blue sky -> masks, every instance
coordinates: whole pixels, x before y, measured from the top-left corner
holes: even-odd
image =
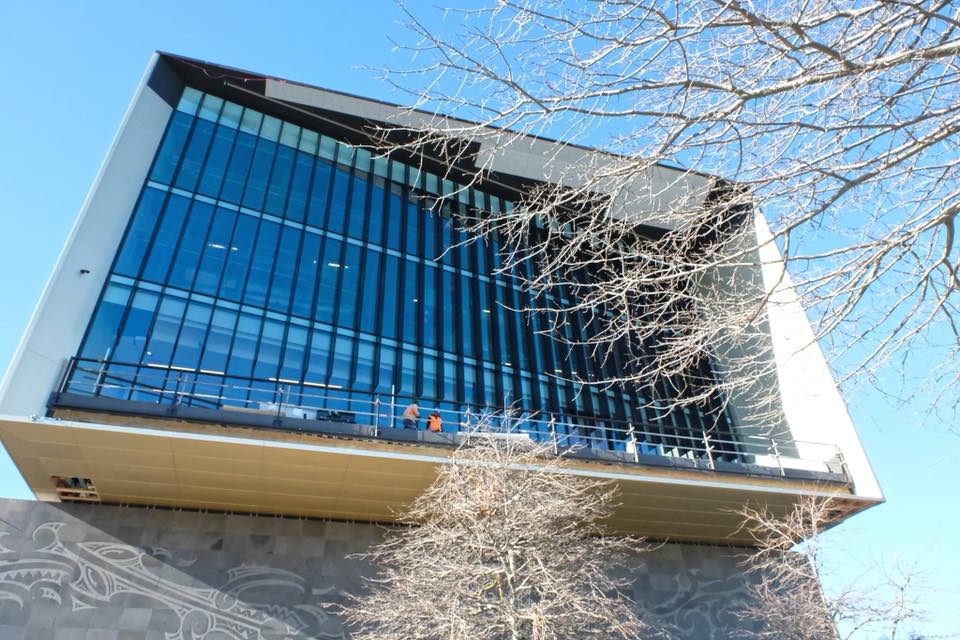
[[[391,2],[306,2],[254,3],[235,1],[191,2],[5,3],[0,10],[0,56],[4,70],[0,94],[0,124],[4,153],[0,155],[0,283],[0,366],[6,367],[152,51],[164,50],[398,103],[403,98],[378,79],[375,68],[403,63],[405,55],[394,50],[389,38],[398,34],[398,14]],[[960,524],[960,466],[954,460],[960,453],[960,437],[948,431],[949,425],[924,416],[920,407],[894,409],[874,391],[865,390],[852,396],[850,410],[889,501],[828,533],[828,549],[838,557],[836,583],[853,578],[876,561],[920,568],[934,591],[924,599],[931,612],[924,630],[929,635],[960,632],[954,609],[960,598],[960,559],[956,539]],[[5,453],[0,452],[0,497],[32,498]]]

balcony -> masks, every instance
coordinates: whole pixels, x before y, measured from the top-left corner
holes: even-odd
[[[443,428],[438,434],[426,430],[423,418],[416,430],[402,428],[402,411],[408,399],[283,380],[250,380],[238,385],[208,373],[73,359],[49,401],[49,416],[30,420],[0,417],[0,436],[39,498],[57,500],[54,478],[77,477],[92,479],[103,502],[388,522],[435,478],[436,468],[479,422],[506,437],[545,443],[567,459],[569,472],[617,482],[623,502],[610,524],[612,529],[656,538],[724,543],[745,542],[735,510],[761,501],[775,509],[787,509],[803,494],[841,497],[850,513],[866,507],[854,495],[842,454],[835,445],[744,437],[735,441],[718,439],[707,432],[692,436],[669,430],[664,425],[636,424],[571,415],[526,414],[485,407],[441,408]],[[433,408],[425,404],[420,410],[424,416]]]

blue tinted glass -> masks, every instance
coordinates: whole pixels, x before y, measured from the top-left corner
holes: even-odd
[[[210,305],[194,301],[189,303],[180,332],[172,364],[180,367],[195,368],[199,366],[201,350],[205,340],[212,309]]]
[[[307,328],[291,326],[288,331],[284,348],[284,352],[279,377],[284,380],[302,380],[305,362],[308,333]]]
[[[243,298],[245,303],[256,306],[264,306],[273,266],[279,235],[279,224],[266,220],[261,220]]]
[[[351,372],[354,360],[354,340],[348,336],[338,335],[335,341],[335,346],[331,371],[330,376],[330,385],[348,386],[350,382]]]
[[[165,281],[172,257],[175,251],[182,233],[183,224],[186,218],[186,214],[191,202],[188,198],[177,195],[171,195],[164,209],[157,232],[144,268],[143,277],[148,280],[161,283]]]
[[[166,184],[172,183],[173,177],[178,167],[181,155],[193,121],[193,117],[184,113],[177,111],[172,118],[157,155],[151,175],[152,180]]]
[[[226,373],[237,376],[251,376],[262,320],[249,314],[241,314],[237,326]]]
[[[318,266],[321,257],[319,253],[320,249],[321,236],[307,232],[304,236],[293,294],[293,300],[291,312],[295,315],[302,317],[311,317],[313,310],[313,302],[314,288]]]
[[[334,177],[327,226],[328,229],[337,233],[343,234],[347,215],[346,208],[349,183],[349,176],[348,172],[338,166],[334,171]]]
[[[348,243],[344,254],[340,287],[339,308],[337,322],[340,326],[353,327],[360,302],[359,286],[361,273],[361,265],[360,260],[361,248]],[[375,295],[375,289],[369,293]]]
[[[290,219],[300,222],[304,221],[311,177],[313,170],[313,157],[302,152],[297,152],[290,188],[286,211],[286,216]]]
[[[359,176],[355,176],[352,181],[350,204],[348,216],[347,234],[352,237],[359,239],[364,238],[364,230],[368,215],[367,200],[367,180],[363,177]]]
[[[400,284],[400,260],[394,256],[386,256],[385,260],[382,290],[382,302],[381,335],[390,338],[397,338],[397,332],[398,310],[402,304]]]
[[[273,271],[273,277],[270,289],[268,307],[272,310],[286,313],[289,307],[295,267],[297,264],[299,247],[302,231],[284,225]]]
[[[177,187],[190,191],[195,189],[206,154],[213,134],[214,123],[199,118],[196,122],[185,152],[182,159],[181,166],[175,181]]]
[[[220,196],[223,200],[234,203],[239,203],[243,192],[257,140],[256,136],[239,131],[227,171]]]
[[[338,283],[342,268],[341,255],[342,243],[332,238],[327,238],[324,249],[324,256],[320,265],[320,280],[317,294],[315,318],[319,321],[330,324],[333,320]]]
[[[403,291],[400,304],[402,310],[403,336],[404,341],[417,344],[419,331],[423,320],[418,279],[418,265],[412,261],[403,260]]]
[[[148,188],[144,191],[118,256],[115,268],[116,273],[132,276],[137,276],[144,256],[147,252],[166,193],[152,188]]]
[[[148,333],[152,324],[159,296],[153,292],[137,291],[134,295],[115,348],[110,355],[110,359],[123,363],[138,363],[144,354]]]
[[[170,285],[186,289],[191,288],[195,276],[210,224],[214,206],[204,202],[194,201],[174,261],[168,281]]]
[[[378,380],[376,390],[383,393],[389,392],[394,384],[394,378],[396,359],[396,351],[393,347],[381,346],[379,352],[379,369]]]
[[[264,200],[274,158],[277,148],[276,143],[260,138],[257,143],[242,200],[242,204],[247,207],[259,210],[263,208]]]
[[[372,388],[373,384],[374,363],[375,347],[373,342],[365,340],[361,340],[358,345],[357,354],[357,362],[353,385],[355,388],[366,389]]]
[[[442,310],[440,306],[442,302],[438,293],[438,287],[439,269],[432,263],[424,265],[423,273],[422,298],[422,307],[423,343],[427,346],[435,348],[438,344],[437,339]]]
[[[198,192],[211,197],[217,197],[220,192],[233,144],[237,133],[235,129],[221,125],[217,127],[211,147],[197,188]]]
[[[104,359],[108,357],[114,345],[123,313],[126,308],[130,294],[130,287],[124,285],[110,284],[106,290],[91,323],[81,354],[83,358]]]
[[[267,192],[265,211],[279,216],[284,213],[293,168],[293,164],[296,151],[289,147],[281,145],[278,149]]]
[[[439,304],[439,315],[443,334],[442,341],[444,351],[455,352],[459,351],[460,340],[456,333],[456,311],[459,307],[457,296],[456,281],[456,275],[446,270],[441,270],[441,287],[438,298]]]
[[[389,207],[387,215],[387,246],[392,249],[397,250],[401,250],[403,227],[403,213],[402,200],[399,188],[395,184],[392,188],[388,199]]]
[[[169,365],[172,359],[173,351],[182,320],[184,316],[186,305],[184,300],[170,296],[164,296],[161,300],[143,358],[144,362],[165,365]]]
[[[369,220],[367,232],[366,236],[368,241],[375,244],[382,244],[384,235],[384,211],[386,194],[383,180],[379,178],[375,178],[371,187],[371,192],[369,210],[368,216]]]
[[[237,213],[223,208],[216,208],[210,230],[203,250],[203,254],[193,290],[210,295],[216,295],[222,278],[222,272],[228,256],[233,249],[232,238],[237,217]]]
[[[307,217],[307,224],[322,228],[325,224],[327,202],[330,191],[331,173],[331,167],[329,163],[317,158],[315,165],[309,200],[309,205]]]
[[[324,331],[315,330],[310,333],[310,344],[307,367],[304,380],[318,384],[325,384],[327,380],[330,363],[330,348],[331,338],[330,334]]]
[[[361,331],[369,333],[376,333],[377,327],[377,315],[380,308],[385,304],[389,304],[380,294],[380,253],[373,251],[366,251],[365,259],[361,301],[362,311],[360,326]]]
[[[220,295],[228,300],[239,301],[241,298],[253,251],[254,242],[259,224],[259,219],[246,215],[238,215],[237,221],[227,257],[227,262],[223,274],[220,290]]]
[[[230,310],[218,309],[213,313],[208,334],[206,338],[200,368],[207,371],[223,374],[226,370],[226,365],[231,345],[237,319],[237,314]]]
[[[421,213],[413,202],[406,203],[406,252],[413,255],[421,255],[420,247],[422,242],[421,219]]]
[[[274,383],[278,374],[281,352],[284,335],[284,326],[281,322],[269,319],[264,322],[258,352],[256,358],[254,370],[254,377],[264,379],[274,378]]]

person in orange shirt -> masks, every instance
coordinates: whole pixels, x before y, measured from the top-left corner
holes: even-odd
[[[429,431],[434,432],[442,432],[442,420],[440,414],[435,409],[428,417],[427,423],[427,427]]]

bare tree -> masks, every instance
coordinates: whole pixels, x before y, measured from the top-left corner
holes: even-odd
[[[643,541],[605,536],[602,524],[614,505],[615,491],[609,484],[566,473],[563,464],[546,448],[483,432],[474,432],[440,469],[438,480],[402,514],[400,522],[410,526],[393,529],[385,542],[359,557],[372,561],[380,571],[365,594],[352,598],[345,611],[357,639],[508,639],[543,640],[574,638],[651,638],[650,628],[640,620],[621,588],[625,586],[607,573],[620,556],[644,551]]]
[[[920,350],[937,353],[932,406],[956,407],[960,375],[955,222],[960,205],[958,146],[960,123],[960,7],[946,0],[718,0],[713,2],[641,0],[491,0],[475,9],[450,11],[444,24],[407,10],[417,67],[390,70],[388,77],[421,111],[397,122],[407,135],[390,138],[389,151],[442,156],[458,185],[499,185],[494,162],[505,150],[543,152],[526,135],[542,135],[561,140],[542,161],[553,184],[516,192],[513,209],[486,211],[463,223],[479,235],[497,234],[508,248],[502,270],[522,280],[535,296],[530,306],[555,314],[554,336],[606,356],[613,344],[628,344],[632,361],[596,384],[631,382],[672,391],[650,401],[656,407],[737,394],[763,414],[778,411],[768,389],[759,383],[772,373],[763,327],[766,310],[780,295],[756,279],[756,268],[763,261],[783,289],[797,289],[844,376],[871,374]],[[586,318],[587,336],[562,331],[571,313]],[[706,362],[722,363],[723,376],[690,375]],[[582,144],[604,151],[571,161],[570,146]],[[653,223],[665,233],[638,232],[638,223]],[[566,304],[551,293],[560,285],[570,289]],[[770,221],[770,235],[752,215],[759,210]],[[792,267],[792,286],[783,266]]]
[[[908,626],[921,619],[922,613],[918,605],[920,591],[915,574],[898,570],[890,574],[861,576],[848,586],[827,592],[824,587],[824,563],[820,534],[834,518],[834,506],[830,500],[806,499],[788,513],[776,515],[765,509],[748,508],[742,511],[744,526],[756,542],[756,549],[746,556],[744,563],[753,580],[749,592],[750,597],[737,613],[744,623],[741,633],[744,638],[787,640],[854,640],[858,638],[881,638],[888,640],[914,636]]]

